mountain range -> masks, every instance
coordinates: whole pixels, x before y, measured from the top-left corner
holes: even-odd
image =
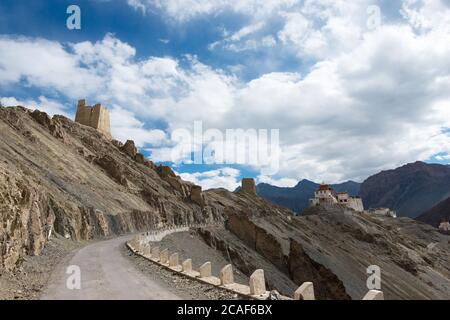
[[[399,216],[405,216],[415,218],[436,205],[450,196],[450,169],[449,165],[431,164],[420,162],[414,162],[392,170],[383,171],[366,179],[361,186],[360,195],[364,199],[364,204],[368,207],[387,207],[396,210]]]
[[[439,226],[441,222],[446,221],[450,221],[450,198],[446,199],[427,211],[416,218],[419,221],[421,221],[434,226],[437,227]]]
[[[392,170],[387,170],[371,176],[362,183],[351,181],[339,184],[333,184],[332,187],[339,192],[347,191],[352,196],[361,196],[366,208],[386,207],[395,210],[399,216],[415,218],[431,209],[439,203],[450,197],[450,169],[449,165],[431,164],[418,161]],[[302,212],[308,205],[308,199],[312,197],[319,184],[306,180],[302,180],[295,187],[289,188],[278,187],[263,183],[257,185],[257,191],[259,195],[274,203],[288,208],[298,213]],[[436,209],[426,214],[426,220],[435,222],[440,219],[440,213],[434,213],[442,209]]]

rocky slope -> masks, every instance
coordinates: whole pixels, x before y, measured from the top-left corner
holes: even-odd
[[[447,199],[441,202],[432,208],[428,210],[415,219],[424,222],[431,225],[435,227],[439,226],[441,222],[446,221],[450,221],[450,198],[447,198]]]
[[[369,265],[377,265],[381,268],[382,289],[388,299],[450,299],[450,254],[449,237],[439,233],[432,227],[407,218],[398,219],[383,217],[375,217],[338,207],[308,209],[303,216],[293,216],[290,211],[279,207],[268,205],[264,199],[243,193],[231,194],[223,190],[208,191],[208,195],[224,206],[227,218],[227,232],[219,230],[210,230],[203,235],[207,242],[217,247],[226,254],[231,254],[231,259],[244,273],[252,271],[258,262],[253,255],[257,253],[260,257],[269,262],[296,284],[311,280],[314,284],[317,296],[321,299],[361,299],[367,291],[366,281],[368,276],[365,271]],[[289,295],[289,282],[285,281],[285,286],[280,282],[274,287]],[[244,245],[249,252],[235,249]],[[237,243],[232,237],[240,239],[241,243]]]
[[[304,179],[295,186],[291,188],[287,187],[278,187],[263,183],[257,185],[257,194],[275,204],[288,208],[297,213],[300,213],[307,208],[310,198],[314,197],[314,193],[320,185],[305,179]],[[355,196],[359,194],[360,184],[352,181],[349,181],[344,183],[331,185],[338,192],[349,192],[350,195]]]
[[[368,178],[361,186],[360,196],[363,198],[365,206],[374,208],[379,207],[387,207],[396,210],[399,215],[414,218],[450,196],[450,166],[435,164],[428,164],[421,162],[415,162],[393,170],[384,171]]]
[[[156,167],[137,153],[133,142],[129,141],[124,145],[118,141],[110,140],[94,129],[76,123],[62,116],[49,117],[40,111],[32,111],[21,107],[7,108],[1,107],[0,113],[0,267],[10,271],[27,255],[36,255],[41,252],[52,231],[74,240],[101,238],[137,230],[146,230],[156,225],[212,221],[222,218],[213,207],[204,207],[201,198],[190,195],[194,185],[181,181],[168,167]]]
[[[226,219],[226,228],[212,228],[199,231],[203,241],[223,254],[248,276],[254,269],[262,267],[268,270],[268,285],[288,294],[304,281],[313,281],[320,299],[360,299],[366,292],[366,268],[374,263],[382,268],[383,289],[388,298],[448,299],[450,295],[450,275],[449,238],[429,226],[407,219],[375,218],[339,208],[314,212],[309,211],[305,216],[295,217],[292,211],[276,206],[257,196],[240,192],[232,193],[225,190],[211,190],[202,194],[197,186],[183,181],[168,167],[154,165],[137,152],[131,140],[124,144],[107,138],[97,131],[60,116],[50,118],[44,113],[17,107],[0,109],[0,273],[14,269],[29,255],[39,255],[54,232],[74,241],[111,237],[115,235],[170,224],[222,221]]]

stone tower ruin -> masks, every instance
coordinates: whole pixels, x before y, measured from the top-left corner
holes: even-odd
[[[255,180],[252,178],[243,178],[241,184],[241,188],[243,192],[250,194],[256,195],[256,189]]]
[[[109,112],[107,108],[98,103],[93,106],[86,106],[86,101],[83,99],[78,101],[77,110],[75,120],[75,122],[94,128],[106,135],[107,137],[111,138],[110,123]]]

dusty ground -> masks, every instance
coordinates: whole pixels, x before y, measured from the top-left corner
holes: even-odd
[[[0,300],[24,299],[39,299],[40,295],[48,280],[52,271],[60,261],[61,261],[67,256],[72,254],[73,252],[86,244],[86,242],[75,242],[61,238],[53,238],[47,245],[40,256],[26,256],[21,267],[13,273],[0,273]]]

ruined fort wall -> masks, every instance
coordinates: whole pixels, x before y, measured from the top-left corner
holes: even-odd
[[[109,137],[111,137],[110,128],[110,124],[109,111],[100,104],[97,104],[91,107],[85,105],[85,100],[80,100],[78,103],[76,116],[75,118],[75,122],[94,128],[98,130],[103,133]]]
[[[90,126],[91,108],[87,107],[83,105],[78,105],[75,120],[75,122]]]
[[[92,112],[90,120],[91,124],[91,126],[106,134],[110,134],[110,126],[109,111],[105,108],[100,105],[99,103],[92,108]]]
[[[363,202],[361,198],[356,198],[350,197],[347,205],[348,207],[353,209],[358,212],[363,212],[364,210]]]

